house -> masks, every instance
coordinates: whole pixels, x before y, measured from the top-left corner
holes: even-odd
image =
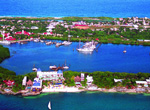
[[[38,78],[34,78],[33,85],[32,84],[32,89],[41,89],[42,87],[42,80],[41,80]],[[30,83],[31,83],[31,82],[30,81]]]
[[[11,87],[16,84],[15,83],[13,80],[7,80],[9,81],[6,80],[2,81],[9,87]]]
[[[74,78],[74,79],[76,86],[81,86],[81,78],[78,76]]]
[[[93,81],[93,77],[88,75],[87,74],[86,80],[87,78],[87,85],[90,86],[91,85]]]
[[[114,82],[121,82],[125,79],[115,79],[114,77]]]
[[[40,29],[36,26],[32,26],[31,29]]]
[[[32,87],[33,85],[33,83],[30,79],[26,84],[27,87]]]

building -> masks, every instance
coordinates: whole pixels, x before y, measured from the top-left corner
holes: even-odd
[[[42,87],[42,80],[41,80],[38,78],[34,78],[33,85],[32,84],[32,89],[41,89]]]
[[[114,77],[114,82],[121,82],[125,79],[115,79]]]
[[[87,74],[86,80],[87,78],[87,85],[90,86],[91,85],[93,81],[93,77],[88,75]]]
[[[26,84],[27,87],[32,87],[33,85],[33,83],[30,79]]]
[[[81,73],[81,81],[84,81],[84,73]]]
[[[77,75],[74,79],[76,86],[81,86],[81,78],[78,76]]]
[[[42,72],[40,68],[37,70],[37,74],[38,78],[42,79],[43,80],[50,80],[54,81],[63,80],[64,79],[63,76],[63,71],[62,70],[54,71]]]
[[[6,80],[2,81],[9,87],[11,87],[16,84],[15,83],[13,80],[7,80],[9,81]]]
[[[31,29],[40,29],[36,26],[32,26]]]

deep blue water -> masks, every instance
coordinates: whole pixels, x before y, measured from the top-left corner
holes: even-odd
[[[51,104],[52,110],[149,110],[150,100],[150,96],[145,96],[141,94],[136,95],[132,94],[128,94],[110,93],[102,93],[98,92],[94,93],[87,92],[89,93],[84,92],[84,93],[51,93],[42,94],[38,96],[33,96],[22,98],[24,97],[15,96],[1,95],[0,93],[0,110],[48,110],[47,106],[49,101],[51,101]]]
[[[102,16],[115,17],[131,17],[135,16],[142,17],[150,17],[150,7],[149,9],[150,4],[150,0],[105,0],[24,0],[26,1],[18,0],[1,0],[0,5],[1,6],[0,11],[0,16],[22,16],[27,17],[25,16],[44,17],[48,17],[46,16],[53,17],[60,17],[69,16],[92,17]]]
[[[150,56],[149,54],[150,50],[150,46],[140,46],[122,45],[106,44],[102,44],[98,50],[98,52],[95,51],[91,54],[87,54],[79,53],[76,49],[78,45],[78,42],[74,42],[69,46],[62,46],[58,48],[54,45],[48,46],[44,43],[40,43],[30,42],[27,44],[21,45],[17,43],[18,44],[13,44],[9,46],[7,46],[10,50],[11,54],[10,58],[3,61],[0,65],[4,67],[14,71],[18,74],[23,74],[31,72],[34,64],[37,68],[41,68],[42,71],[46,71],[49,70],[49,66],[52,65],[62,66],[64,63],[66,59],[67,65],[70,65],[70,70],[77,71],[91,72],[96,71],[102,71],[123,72],[127,72],[131,73],[146,72],[150,73]],[[126,47],[127,53],[123,54],[124,47]],[[15,51],[16,53],[13,52]]]

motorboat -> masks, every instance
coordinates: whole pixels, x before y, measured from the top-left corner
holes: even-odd
[[[3,40],[1,42],[0,40],[0,44],[6,45],[10,45],[12,43],[10,41],[4,40],[4,34],[3,36]]]
[[[56,43],[56,47],[58,47],[63,44],[61,43]]]
[[[37,68],[34,68],[31,70],[36,71],[37,71]]]
[[[77,51],[82,52],[93,52],[94,50],[94,49],[86,47],[82,48],[78,48]]]
[[[125,47],[123,53],[126,53],[127,52],[126,49]]]
[[[41,40],[39,41],[43,43],[45,41]]]
[[[34,42],[39,42],[39,39],[34,39]]]
[[[53,66],[49,66],[50,69],[56,69],[57,68],[54,64]]]
[[[46,42],[46,45],[51,45],[52,44],[51,40],[50,42]]]
[[[4,40],[5,41],[0,41],[0,44],[6,45],[10,45],[12,43],[10,41]]]
[[[73,43],[69,41],[65,41],[61,43],[64,45],[69,45]]]

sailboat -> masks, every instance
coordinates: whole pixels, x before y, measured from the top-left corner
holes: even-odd
[[[51,102],[49,100],[48,106],[49,110],[51,110]]]
[[[66,69],[70,69],[69,68],[66,64],[66,59],[65,61],[65,66],[62,68]]]

